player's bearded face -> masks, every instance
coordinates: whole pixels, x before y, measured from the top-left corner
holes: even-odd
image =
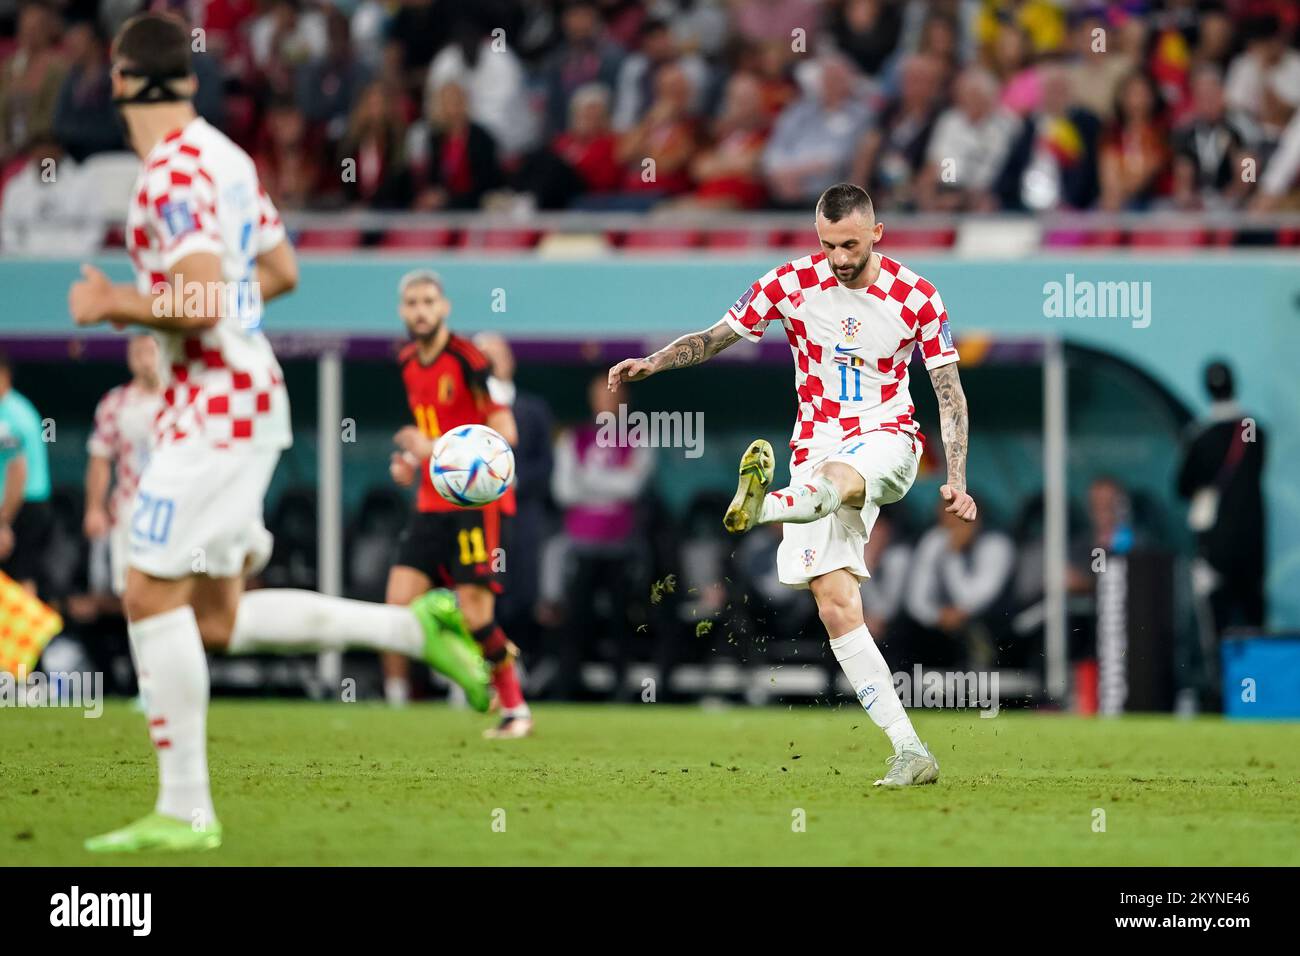
[[[856,282],[870,263],[873,247],[878,240],[876,223],[873,218],[862,214],[856,214],[832,223],[819,215],[816,229],[836,278],[840,283],[851,285]]]
[[[403,296],[400,311],[401,317],[412,339],[419,341],[429,341],[438,333],[449,311],[449,303],[432,284],[419,284],[407,290]]]

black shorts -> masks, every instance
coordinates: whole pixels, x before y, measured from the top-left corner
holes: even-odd
[[[489,506],[485,508],[437,512],[418,512],[413,515],[399,537],[395,564],[412,568],[426,575],[438,587],[452,587],[458,584],[482,584],[498,594],[502,592],[505,568],[504,537],[509,518],[501,514],[500,507]]]
[[[44,565],[53,528],[52,512],[48,502],[27,502],[21,508],[13,523],[14,549],[10,556],[0,566],[0,570],[16,581],[36,581],[38,586],[43,583]]]

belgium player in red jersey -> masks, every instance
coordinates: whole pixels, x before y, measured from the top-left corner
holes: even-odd
[[[397,559],[388,577],[387,602],[406,605],[435,585],[454,588],[465,622],[491,664],[501,719],[498,726],[485,732],[488,738],[526,737],[532,730],[532,719],[522,694],[515,664],[518,652],[495,620],[495,596],[501,592],[504,566],[503,530],[515,507],[513,488],[499,501],[477,509],[463,509],[443,499],[432,486],[428,466],[434,440],[446,430],[466,424],[485,424],[498,432],[513,446],[517,441],[516,425],[511,408],[494,403],[488,393],[489,362],[470,341],[451,332],[448,324],[451,304],[436,273],[422,270],[406,274],[399,283],[399,312],[412,341],[399,353],[399,363],[414,422],[398,431],[389,473],[403,487],[419,481],[417,508],[399,539]],[[384,655],[385,691],[391,702],[405,699],[408,661],[399,655]]]

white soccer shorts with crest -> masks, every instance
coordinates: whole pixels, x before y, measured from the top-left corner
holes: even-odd
[[[923,443],[907,434],[888,431],[875,431],[849,440],[823,457],[814,457],[791,469],[791,485],[810,479],[821,464],[831,461],[844,462],[859,472],[866,484],[866,502],[862,510],[842,505],[836,513],[809,523],[783,523],[783,540],[776,556],[780,583],[798,589],[807,589],[812,579],[841,568],[848,570],[861,580],[869,577],[865,562],[864,551],[881,506],[901,500],[915,481]]]

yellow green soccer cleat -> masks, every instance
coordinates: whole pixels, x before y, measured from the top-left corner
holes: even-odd
[[[487,712],[490,702],[489,685],[490,673],[480,647],[469,633],[452,592],[436,588],[418,598],[409,606],[425,631],[424,659],[429,666],[451,679],[465,691],[468,702],[477,712]]]
[[[210,850],[220,847],[222,842],[222,826],[214,820],[201,829],[186,821],[155,812],[119,829],[87,839],[83,847],[91,853],[127,853],[156,850],[177,852]]]
[[[741,533],[749,530],[757,524],[763,501],[774,474],[774,455],[770,443],[759,438],[751,444],[740,461],[738,489],[724,516],[724,525],[731,533]]]

